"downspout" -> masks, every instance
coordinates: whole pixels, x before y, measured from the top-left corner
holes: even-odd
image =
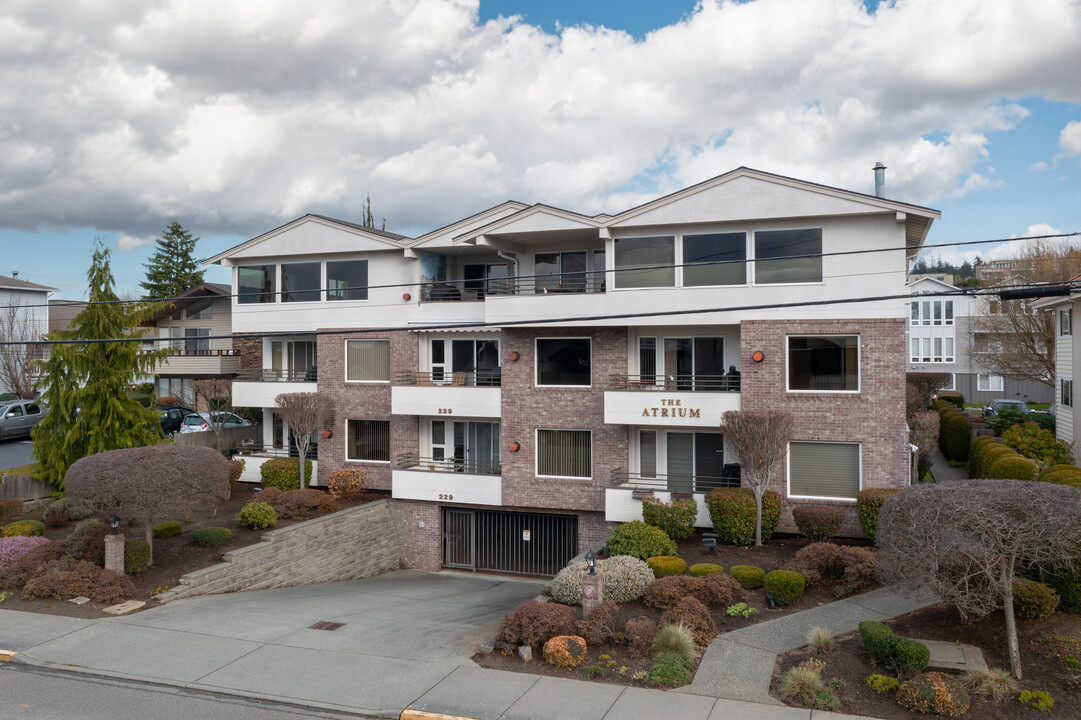
[[[513,272],[510,273],[510,277],[515,279],[509,281],[514,284],[507,289],[511,291],[511,294],[517,294],[516,290],[518,285],[518,264],[516,256],[514,253],[508,253],[504,251],[497,251],[497,256],[511,262],[513,267]]]

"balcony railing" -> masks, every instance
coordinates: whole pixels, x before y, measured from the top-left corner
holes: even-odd
[[[311,368],[304,370],[288,370],[260,368],[252,369],[240,369],[234,380],[244,382],[317,382],[317,368]]]
[[[176,351],[171,353],[169,357],[224,357],[239,356],[241,351],[234,349],[192,349],[178,348]]]
[[[662,474],[645,475],[630,473],[625,470],[613,470],[611,477],[611,485],[616,487],[642,490],[663,491],[681,493],[705,493],[720,487],[739,487],[741,480],[739,464],[724,465],[721,476],[716,476],[689,474],[670,475]]]
[[[396,460],[396,468],[403,470],[427,470],[435,472],[454,472],[461,473],[501,475],[501,465],[498,460],[487,460],[483,461],[449,458],[437,458],[422,456],[412,453],[405,453],[398,456]]]
[[[651,374],[634,375],[614,374],[609,376],[608,390],[653,391],[740,392],[740,374],[720,374],[671,375]]]
[[[598,272],[587,276],[573,274],[518,278],[449,281],[421,286],[421,300],[430,302],[449,301],[471,301],[482,300],[491,295],[534,295],[588,293],[605,292],[605,279],[603,273]]]
[[[421,372],[413,372],[405,371],[396,373],[395,378],[395,385],[424,386],[454,386],[477,387],[499,387],[501,383],[501,373],[497,371],[471,371],[447,372],[443,371]]]

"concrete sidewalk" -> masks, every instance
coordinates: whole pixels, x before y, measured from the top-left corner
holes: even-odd
[[[834,714],[786,707],[758,694],[768,704],[716,697],[715,678],[744,666],[751,651],[763,655],[756,688],[772,674],[774,651],[765,674],[765,654],[771,652],[768,636],[777,635],[775,644],[788,646],[801,631],[795,615],[754,626],[766,628],[758,637],[731,633],[721,638],[737,637],[716,655],[711,645],[695,683],[678,693],[490,670],[476,666],[470,658],[478,644],[493,635],[503,614],[540,593],[541,584],[503,579],[398,571],[374,578],[333,584],[181,599],[158,608],[123,617],[91,620],[0,610],[0,648],[19,651],[13,662],[57,669],[389,718],[407,717],[414,710],[497,720],[803,720],[847,717]],[[856,607],[854,599],[844,616],[883,617],[870,607]],[[345,623],[335,632],[308,628],[317,621]],[[883,614],[890,610],[886,597],[873,601]]]

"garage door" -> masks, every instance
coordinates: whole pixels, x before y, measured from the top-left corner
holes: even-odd
[[[444,541],[443,563],[446,567],[537,576],[552,576],[578,554],[577,531],[577,516],[485,510],[467,510],[443,508]]]

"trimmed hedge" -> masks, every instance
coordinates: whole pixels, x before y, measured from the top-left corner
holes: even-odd
[[[124,547],[124,570],[126,574],[133,575],[138,574],[146,570],[151,565],[151,549],[149,543],[144,540],[126,540]]]
[[[647,525],[642,521],[637,520],[615,527],[605,546],[605,553],[610,557],[621,555],[628,555],[642,560],[646,560],[651,557],[664,556],[678,556],[678,548],[675,542],[663,531],[658,528]]]
[[[701,577],[717,573],[723,573],[725,569],[721,565],[710,563],[697,563],[689,567],[689,575],[697,577]]]
[[[1000,457],[992,463],[985,474],[987,479],[1010,479],[1028,481],[1033,479],[1038,470],[1037,462],[1012,451],[1011,453]]]
[[[297,458],[274,458],[263,463],[260,470],[262,487],[276,487],[284,491],[294,490],[300,488],[298,468],[299,462]],[[312,471],[312,464],[310,460],[305,460],[305,488],[310,482]]]
[[[43,522],[35,520],[23,520],[10,523],[4,526],[0,533],[0,537],[29,536],[43,536],[45,527]]]
[[[730,567],[730,574],[744,589],[754,589],[760,587],[764,584],[765,576],[765,572],[762,568],[746,565],[738,565]]]
[[[646,559],[647,563],[657,578],[668,576],[685,574],[687,570],[687,564],[683,559],[673,556],[656,556]]]
[[[940,435],[944,440],[944,451],[948,460],[959,462],[967,462],[969,458],[969,447],[972,437],[971,424],[967,417],[955,411],[942,414],[940,426]]]
[[[1021,578],[1014,581],[1012,588],[1013,592],[1013,606],[1015,614],[1019,617],[1031,620],[1041,620],[1051,615],[1060,604],[1060,598],[1054,589],[1046,584]]]
[[[878,621],[861,621],[858,626],[861,640],[870,653],[878,660],[892,667],[900,673],[911,674],[922,672],[929,662],[930,656],[928,647],[914,640],[897,635],[886,625]]]
[[[1009,453],[1011,449],[1004,445],[999,439],[982,436],[975,439],[970,447],[970,457],[968,469],[969,477],[975,479],[984,478],[987,470],[995,459]]]
[[[870,488],[860,491],[857,495],[856,510],[862,529],[869,539],[874,543],[877,528],[878,516],[882,506],[888,498],[900,490],[896,489],[886,488]]]
[[[844,521],[846,514],[844,509],[840,507],[823,505],[801,505],[793,508],[792,513],[795,524],[801,533],[806,536],[811,543],[826,542],[836,535]]]
[[[961,393],[953,391],[948,391],[938,393],[938,400],[952,405],[959,409],[963,408],[964,404],[964,397]]]
[[[748,488],[716,488],[709,493],[706,499],[714,530],[722,542],[743,546],[753,544],[755,535],[755,501],[753,491]],[[762,523],[761,534],[763,542],[767,541],[776,530],[780,519],[781,497],[776,491],[766,490],[762,498]]]
[[[670,504],[656,498],[648,497],[642,499],[642,509],[643,519],[646,524],[660,529],[674,540],[684,539],[690,536],[694,529],[698,510],[696,501],[692,499],[673,499]]]
[[[235,522],[240,526],[258,530],[272,527],[277,521],[277,515],[274,509],[270,504],[260,501],[252,501],[243,506],[235,517]]]
[[[179,535],[182,531],[182,524],[178,521],[167,521],[158,524],[153,527],[153,534],[155,538],[170,538]]]
[[[766,592],[773,597],[776,602],[782,605],[791,605],[798,601],[804,593],[806,582],[804,576],[794,571],[782,570],[775,570],[765,575],[764,582]]]
[[[208,527],[195,530],[192,533],[192,538],[194,543],[201,546],[213,546],[222,545],[230,542],[232,535],[230,530],[220,527]]]

